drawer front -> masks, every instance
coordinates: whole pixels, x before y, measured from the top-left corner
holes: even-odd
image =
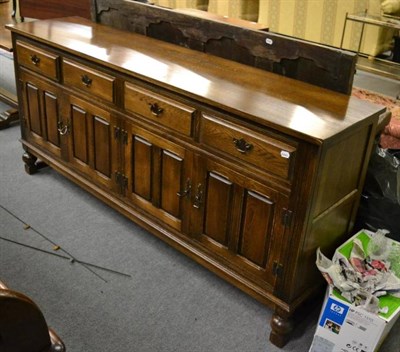
[[[43,75],[54,80],[58,80],[58,66],[59,56],[44,50],[27,44],[19,41],[16,41],[16,50],[19,64]]]
[[[67,59],[63,59],[63,72],[64,84],[80,90],[97,96],[109,102],[114,102],[114,93],[115,77],[105,74],[100,71],[94,69],[77,63]]]
[[[125,109],[145,117],[166,127],[188,136],[192,136],[192,122],[194,115],[195,109],[187,105],[154,93],[150,91],[126,82],[125,85]]]
[[[268,136],[263,135],[232,123],[222,120],[216,117],[203,114],[201,122],[200,135],[200,142],[214,149],[216,149],[253,165],[268,172],[276,175],[285,179],[290,179],[294,163],[294,159],[296,148],[292,145],[286,143]]]

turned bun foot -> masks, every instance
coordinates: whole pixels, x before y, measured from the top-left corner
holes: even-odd
[[[30,175],[31,175],[37,172],[38,168],[37,170],[36,164],[37,158],[31,154],[27,152],[25,152],[22,157],[22,159],[25,164],[25,171]]]
[[[270,334],[270,342],[277,346],[281,348],[286,345],[290,338],[291,333],[294,327],[293,320],[287,313],[279,309],[277,309],[273,315],[270,323],[272,330]]]
[[[25,164],[25,171],[30,175],[34,174],[40,169],[47,166],[48,165],[43,162],[39,161],[37,161],[37,157],[28,152],[25,152],[22,157],[22,159]]]

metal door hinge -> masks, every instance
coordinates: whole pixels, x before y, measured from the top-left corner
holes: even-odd
[[[128,178],[122,173],[118,171],[116,171],[115,174],[115,178],[117,185],[118,183],[120,193],[123,194],[125,194],[125,190],[127,189],[128,183]]]
[[[121,140],[122,144],[123,144],[127,145],[128,143],[128,132],[126,130],[122,130],[121,133]]]
[[[128,143],[128,133],[126,130],[119,128],[121,127],[114,126],[114,138],[120,142],[121,143],[127,145]]]
[[[118,140],[119,138],[120,140],[121,133],[121,129],[119,127],[115,126],[114,127],[114,138]]]
[[[284,209],[282,216],[282,225],[284,225],[286,227],[290,227],[292,222],[293,212],[287,209]]]
[[[272,271],[274,276],[281,277],[283,273],[283,265],[281,264],[276,261],[274,261]]]

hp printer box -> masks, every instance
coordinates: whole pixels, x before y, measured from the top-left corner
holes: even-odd
[[[350,303],[340,295],[339,291],[330,287],[329,286],[319,319],[315,335],[309,352],[376,352],[400,315],[400,299],[389,295],[380,297],[379,304],[381,308],[388,307],[388,313],[372,314],[361,308]],[[347,242],[338,248],[344,256],[349,250],[349,245],[356,237],[360,239],[365,246],[371,238],[366,232],[360,232],[354,236]]]

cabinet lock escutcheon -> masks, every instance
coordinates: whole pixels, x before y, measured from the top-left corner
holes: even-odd
[[[115,180],[118,185],[122,184],[121,183],[122,173],[118,171],[115,171],[114,176],[115,174]]]
[[[246,153],[252,150],[253,148],[253,144],[249,143],[244,139],[243,138],[237,139],[238,138],[233,138],[233,142],[236,148],[236,150],[240,152],[241,153]]]
[[[203,187],[201,183],[199,185],[198,183],[196,194],[194,198],[193,207],[197,209],[199,209],[201,207],[203,199]]]
[[[87,75],[85,74],[81,76],[81,80],[83,84],[87,87],[90,87],[92,83],[92,79]]]
[[[120,143],[127,145],[128,143],[128,133],[126,130],[119,128],[121,127],[114,126],[114,138],[115,140],[120,141]]]
[[[120,140],[121,133],[121,129],[118,127],[114,126],[114,139],[118,140],[119,138]]]
[[[177,196],[180,197],[189,197],[191,192],[191,182],[189,178],[186,180],[185,189],[181,192],[182,191],[177,192]]]
[[[125,130],[121,130],[121,140],[122,144],[127,145],[128,143],[128,132]]]
[[[36,66],[39,65],[40,61],[40,59],[37,55],[33,54],[34,55],[30,55],[30,59],[32,63]]]
[[[70,128],[69,123],[65,124],[64,123],[63,121],[58,121],[57,124],[57,129],[60,135],[64,136],[65,135],[69,132]]]
[[[282,277],[283,273],[283,265],[280,263],[274,260],[272,270],[274,276],[281,277]]]
[[[153,115],[158,117],[159,116],[163,113],[164,109],[160,107],[159,107],[157,103],[149,103],[150,111]]]
[[[119,190],[121,194],[124,194],[126,189],[127,189],[128,183],[128,178],[121,172],[117,171],[116,170],[114,174],[115,176],[115,180],[118,186],[119,186]]]

